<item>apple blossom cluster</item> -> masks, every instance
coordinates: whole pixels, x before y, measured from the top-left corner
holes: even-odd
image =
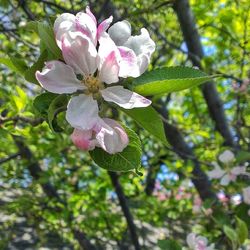
[[[214,250],[214,244],[212,244],[209,246],[208,247],[208,242],[207,238],[206,238],[202,236],[198,236],[194,233],[189,233],[186,239],[189,249],[194,250]]]
[[[224,186],[227,186],[232,180],[232,182],[236,181],[237,177],[241,175],[245,175],[249,176],[250,175],[246,170],[247,166],[246,165],[242,166],[238,166],[231,168],[235,160],[235,158],[234,154],[230,150],[226,150],[221,154],[219,156],[219,161],[224,165],[226,169],[225,170],[221,168],[219,164],[213,161],[214,169],[211,171],[206,172],[211,179],[220,179],[220,184]]]
[[[128,144],[129,140],[125,131],[121,125],[115,121],[111,119],[101,117],[99,113],[104,102],[111,102],[123,108],[128,109],[140,107],[146,107],[150,105],[151,101],[138,94],[131,91],[118,84],[120,78],[137,77],[144,73],[150,62],[150,58],[155,49],[155,44],[149,35],[148,31],[144,28],[141,29],[141,34],[136,36],[132,36],[130,23],[126,21],[117,22],[109,28],[112,21],[112,16],[97,25],[97,20],[87,6],[86,12],[80,12],[75,15],[67,13],[62,14],[55,20],[54,27],[55,38],[58,46],[61,50],[64,61],[54,60],[46,62],[45,66],[42,71],[36,71],[36,77],[43,88],[50,92],[60,94],[73,94],[68,104],[66,114],[66,119],[75,130],[71,136],[74,145],[83,150],[91,150],[96,147],[100,147],[111,154],[121,152]]]

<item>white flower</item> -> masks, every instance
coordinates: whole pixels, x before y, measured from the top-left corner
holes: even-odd
[[[234,161],[235,159],[235,157],[232,151],[228,150],[226,150],[221,154],[219,155],[219,159],[222,163],[227,164],[228,164]]]
[[[57,43],[62,52],[65,63],[57,60],[47,62],[42,72],[36,71],[36,77],[43,88],[50,92],[60,94],[64,93],[68,94],[77,93],[69,101],[66,113],[66,119],[77,131],[72,138],[79,134],[79,130],[83,130],[84,137],[91,132],[96,131],[96,127],[101,128],[114,132],[112,126],[107,126],[107,121],[103,122],[99,116],[98,100],[102,98],[106,101],[114,103],[125,109],[130,109],[138,107],[146,107],[150,105],[151,101],[138,94],[120,86],[113,86],[109,87],[108,85],[119,81],[119,77],[135,76],[134,71],[137,66],[139,60],[132,49],[117,47],[106,31],[112,21],[112,17],[105,20],[97,26],[96,19],[87,6],[86,13],[80,12],[76,16],[66,13],[59,16],[54,23],[54,31]],[[121,151],[119,147],[113,147],[113,151],[108,149],[106,144],[107,151],[114,153]],[[141,41],[141,51],[143,54],[143,42],[147,43],[149,41]],[[89,145],[88,150],[94,147]],[[140,76],[139,70],[136,76]],[[106,137],[107,133],[101,134]],[[97,145],[102,145],[99,141]],[[114,141],[116,140],[114,135]]]
[[[131,26],[128,21],[124,20],[125,21],[118,22],[111,26],[108,31],[109,35],[118,47],[121,54],[129,53],[131,58],[136,57],[136,63],[131,65],[132,70],[129,75],[130,76],[136,77],[144,73],[148,66],[150,61],[151,56],[155,49],[155,45],[154,41],[150,37],[148,31],[144,28],[141,29],[141,34],[136,36],[131,36]]]
[[[238,166],[233,168],[229,170],[222,170],[220,166],[215,162],[213,162],[214,168],[212,171],[208,171],[207,174],[211,179],[220,179],[220,184],[224,186],[227,186],[231,181],[235,181],[239,175],[249,175],[246,171],[246,166]]]
[[[214,250],[214,244],[207,246],[208,243],[207,238],[200,236],[195,235],[197,234],[192,233],[188,234],[188,235],[186,240],[188,245],[191,250]]]
[[[246,188],[243,188],[243,200],[245,203],[250,205],[250,186]]]

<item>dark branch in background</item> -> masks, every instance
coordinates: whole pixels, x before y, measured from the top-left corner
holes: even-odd
[[[26,146],[21,137],[13,136],[14,141],[18,148],[21,157],[29,162],[28,169],[30,173],[30,174],[35,180],[39,180],[43,173],[43,171],[40,166],[38,162],[33,155],[28,146]],[[40,183],[41,186],[44,192],[50,199],[54,199],[58,202],[64,206],[68,206],[67,205],[66,201],[62,200],[59,195],[56,189],[49,181]],[[77,229],[73,229],[73,234],[75,238],[83,249],[90,250],[94,250],[96,249],[94,245],[90,242],[85,233]],[[72,215],[69,217],[73,217]]]
[[[108,172],[115,190],[118,197],[118,199],[124,215],[126,219],[128,226],[132,242],[136,250],[140,250],[141,249],[139,244],[138,237],[136,231],[136,227],[133,221],[133,218],[131,213],[130,212],[125,195],[124,195],[122,187],[119,181],[119,177],[118,177],[117,173],[108,171],[110,172]]]
[[[192,173],[192,177],[191,179],[200,196],[202,200],[208,199],[212,199],[216,200],[216,196],[212,190],[211,188],[211,184],[203,170],[202,170],[199,162],[196,158],[192,150],[185,141],[177,127],[174,126],[165,121],[164,126],[166,137],[168,141],[171,145],[176,153],[184,160],[191,159],[185,155],[192,156],[192,161],[194,165],[194,167]],[[163,117],[167,118],[167,116],[166,105],[162,105],[162,106],[158,111]]]
[[[174,4],[174,9],[177,15],[180,24],[184,39],[187,45],[188,51],[198,56],[199,60],[194,60],[191,56],[190,59],[194,65],[201,68],[201,59],[203,58],[204,54],[198,31],[196,27],[195,19],[190,7],[188,0],[177,0]],[[225,141],[225,145],[233,147],[235,146],[233,137],[227,123],[223,108],[222,102],[214,85],[214,82],[211,81],[204,84],[201,87],[203,95],[207,103],[208,108],[211,118],[214,120],[216,128],[220,134],[221,134]]]
[[[13,159],[18,158],[16,157],[20,156],[20,153],[19,152],[14,154],[8,156],[8,157],[1,159],[0,160],[0,165]]]
[[[18,3],[21,8],[22,8],[26,15],[27,15],[28,19],[33,20],[35,20],[35,16],[31,11],[27,5],[27,4],[26,0],[19,0]]]
[[[15,116],[8,118],[2,118],[0,115],[0,125],[11,121],[15,123],[19,121],[23,122],[28,123],[33,126],[36,126],[42,123],[45,120],[42,118],[37,118],[35,119],[27,117],[19,116]]]

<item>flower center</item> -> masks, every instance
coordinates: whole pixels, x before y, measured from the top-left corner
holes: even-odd
[[[99,92],[99,90],[104,89],[104,84],[97,78],[92,76],[88,76],[86,77],[81,81],[84,83],[84,84],[88,89],[89,94],[95,94]]]

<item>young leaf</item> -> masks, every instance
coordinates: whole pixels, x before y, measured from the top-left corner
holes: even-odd
[[[90,151],[90,155],[94,162],[102,168],[103,168],[110,171],[127,171],[140,168],[141,162],[141,157],[142,153],[141,148],[141,143],[139,138],[133,130],[126,128],[125,129],[129,138],[129,144],[122,152],[114,154],[113,155],[106,152],[102,149],[101,148],[97,148],[92,151]]]
[[[29,82],[37,84],[39,84],[35,76],[35,74],[37,70],[41,71],[44,66],[44,62],[47,60],[48,54],[47,50],[44,50],[40,56],[39,57],[37,61],[27,70],[26,69],[25,75],[25,79]]]
[[[62,58],[62,56],[61,51],[57,45],[55,40],[53,28],[48,25],[40,22],[38,24],[38,32],[40,37],[42,41],[46,46],[47,49],[53,54],[55,58],[53,59],[58,59]]]
[[[157,245],[158,245],[160,249],[165,250],[180,250],[182,249],[180,245],[174,240],[171,239],[167,240],[158,240]]]
[[[136,123],[140,126],[146,130],[152,135],[154,136],[166,145],[169,145],[166,139],[165,133],[164,130],[163,123],[158,113],[154,109],[153,107],[149,106],[150,107],[142,108],[126,109],[122,109],[122,111],[126,113],[128,115],[135,120]]]
[[[39,95],[34,99],[33,104],[34,107],[38,112],[42,118],[47,119],[48,115],[48,110],[51,103],[58,95],[59,97],[59,95],[47,92]]]
[[[24,61],[18,58],[10,57],[6,57],[8,58],[0,58],[0,64],[3,64],[16,73],[21,74],[19,75],[24,75],[25,71],[27,70],[27,66]]]
[[[161,68],[148,72],[137,78],[132,82],[132,89],[136,92],[143,95],[153,95],[164,94],[182,90],[196,86],[207,81],[216,76],[209,76],[200,70],[188,67],[177,66],[179,67],[169,67]]]
[[[226,225],[224,225],[223,228],[223,230],[228,239],[230,239],[232,243],[234,246],[236,245],[238,240],[237,235],[235,230],[230,227]]]
[[[50,127],[53,132],[60,132],[64,130],[57,124],[57,119],[56,121],[57,116],[59,113],[64,111],[67,109],[68,99],[67,95],[66,94],[62,94],[53,99],[51,103],[50,104],[48,111],[48,122]]]
[[[246,223],[242,220],[237,217],[236,218],[236,232],[238,237],[238,241],[240,245],[242,245],[248,237],[248,228]]]

